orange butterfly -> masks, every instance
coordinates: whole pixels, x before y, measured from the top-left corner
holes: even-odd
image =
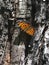
[[[28,23],[21,21],[22,22],[18,22],[19,27],[25,32],[30,35],[33,36],[35,32],[35,29]]]

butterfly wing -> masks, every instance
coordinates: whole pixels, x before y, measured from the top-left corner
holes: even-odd
[[[26,33],[32,36],[34,35],[35,31],[35,29],[31,27],[30,28],[29,27],[27,31],[26,29]]]
[[[34,35],[35,31],[35,30],[30,24],[23,22],[19,22],[18,24],[20,28],[28,34],[32,36]]]
[[[18,24],[21,29],[24,30],[30,26],[30,25],[24,22],[19,22]]]

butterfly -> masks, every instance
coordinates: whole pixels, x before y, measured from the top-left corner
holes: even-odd
[[[35,30],[30,24],[23,21],[19,22],[18,21],[18,26],[25,32],[30,35],[33,36],[35,32]]]

